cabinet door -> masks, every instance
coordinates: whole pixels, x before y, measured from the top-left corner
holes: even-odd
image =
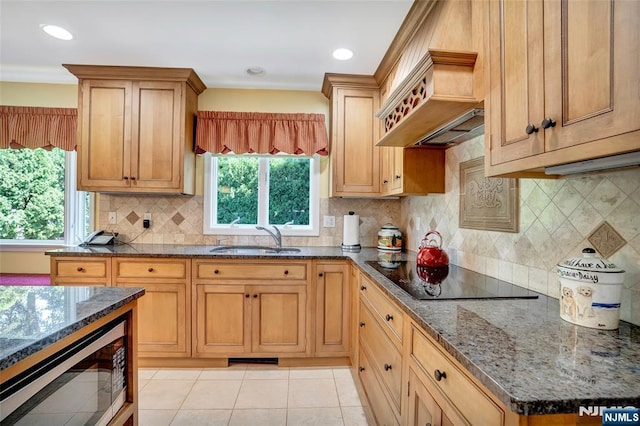
[[[395,147],[380,147],[380,178],[381,182],[380,191],[382,194],[386,194],[392,191],[394,167]]]
[[[556,125],[545,130],[546,151],[550,151],[640,130],[640,62],[638,58],[640,35],[640,1],[591,0],[587,1],[564,0],[544,3],[545,40],[545,106],[546,116],[554,120]],[[613,145],[611,151],[617,151]]]
[[[486,27],[489,38],[489,58],[490,62],[489,85],[489,139],[491,164],[498,164],[535,155],[544,152],[544,132],[539,131],[528,134],[526,129],[530,125],[539,128],[544,112],[543,42],[543,1],[501,0],[489,2],[489,23]]]
[[[404,153],[404,148],[400,147],[392,147],[393,151],[393,163],[392,172],[390,178],[390,185],[391,191],[396,192],[402,192],[403,187]]]
[[[80,114],[80,136],[78,145],[79,163],[78,190],[94,190],[104,187],[116,189],[129,187],[131,156],[131,97],[132,85],[131,81],[110,80],[106,81],[98,80],[84,80],[81,87]]]
[[[197,284],[195,288],[196,311],[194,321],[194,326],[196,330],[195,356],[203,356],[203,354],[238,354],[251,352],[251,332],[249,291],[244,285],[213,285]]]
[[[430,425],[434,426],[443,424],[442,419],[442,411],[433,398],[429,393],[426,388],[418,378],[412,369],[409,370],[409,396],[408,411],[407,415],[408,419],[407,426],[419,426]]]
[[[183,116],[181,109],[181,83],[167,82],[133,82],[132,119],[132,167],[131,184],[133,188],[144,189],[154,188],[167,189],[175,189],[180,188],[183,163],[181,132]]]
[[[306,286],[288,286],[266,285],[248,287],[251,295],[251,315],[252,351],[260,353],[303,353],[307,350],[306,339]]]
[[[349,265],[344,263],[334,264],[324,263],[317,266],[318,275],[316,289],[316,354],[348,355],[350,346],[350,295],[349,280],[350,276]]]
[[[190,303],[187,296],[187,287],[185,283],[164,283],[160,282],[143,284],[129,283],[117,283],[118,287],[145,287],[145,295],[138,300],[138,350],[140,356],[155,357],[188,357],[191,353],[191,325],[187,318],[187,312],[190,312]]]
[[[332,123],[332,139],[334,143],[332,147],[333,165],[333,196],[352,195],[363,194],[378,195],[380,188],[380,169],[379,148],[374,146],[379,138],[379,123],[375,116],[379,108],[379,94],[377,89],[348,89],[338,88],[333,96]]]

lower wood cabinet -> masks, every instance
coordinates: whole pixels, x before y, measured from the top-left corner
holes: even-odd
[[[194,355],[198,357],[245,356],[276,356],[284,354],[305,353],[307,349],[306,340],[306,287],[287,285],[236,285],[196,284],[195,289],[195,311],[194,326],[196,333]]]
[[[351,288],[350,283],[351,273],[349,265],[344,262],[317,262],[316,267],[315,308],[315,348],[314,352],[316,356],[348,356],[350,352],[351,332],[350,328],[351,322],[350,318],[351,304]]]
[[[190,277],[190,260],[177,258],[158,259],[154,258],[113,258],[113,285],[121,287],[145,287],[145,295],[138,300],[138,353],[140,357],[182,358],[191,356],[191,329],[190,314],[191,310]]]
[[[111,285],[111,258],[105,257],[60,257],[56,256],[50,258],[50,281],[52,285],[67,285],[88,286],[86,285],[106,286]]]
[[[430,392],[428,386],[426,386],[411,366],[409,370],[408,386],[409,386],[407,410],[406,411],[407,419],[406,426],[423,426],[427,425],[436,426],[465,425],[470,424],[459,415],[454,407],[450,405],[446,405],[444,410],[436,401]]]
[[[309,279],[307,262],[240,261],[196,260],[193,264],[193,303],[195,310],[192,319],[195,336],[193,351],[194,357],[206,358],[243,357],[281,357],[306,356],[310,354],[310,348],[307,343],[308,329],[308,311],[307,290]]]
[[[398,416],[390,403],[384,388],[376,372],[367,350],[361,346],[359,350],[358,358],[357,375],[358,379],[364,390],[368,400],[368,405],[373,413],[376,423],[381,426],[391,426],[400,424]]]

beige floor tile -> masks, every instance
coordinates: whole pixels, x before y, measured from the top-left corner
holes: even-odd
[[[158,370],[156,369],[149,369],[143,368],[145,369],[139,369],[138,371],[138,375],[139,379],[150,379],[156,374]]]
[[[286,425],[287,415],[287,409],[237,409],[232,412],[230,423],[229,421],[229,426],[246,426],[250,425],[271,426],[282,426]]]
[[[247,368],[246,372],[245,370],[244,380],[285,380],[289,379],[290,372],[288,368],[281,369],[267,368],[266,369],[260,368]]]
[[[340,378],[335,380],[336,387],[340,404],[342,407],[349,406],[362,406],[356,387],[352,378]]]
[[[305,380],[293,380],[289,382],[288,404],[288,408],[332,407],[339,407],[339,402],[335,383],[333,379],[309,379]]]
[[[200,375],[202,371],[201,369],[192,369],[186,368],[184,369],[162,369],[158,370],[156,374],[152,378],[152,380],[197,380]]]
[[[362,407],[341,407],[343,420],[345,426],[368,426],[367,420],[364,411]]]
[[[163,409],[168,410],[173,409],[177,410],[182,404],[184,400],[189,393],[196,380],[151,380],[139,394],[139,409]]]
[[[226,426],[228,423],[231,416],[232,410],[179,410],[171,423],[171,426]]]
[[[244,380],[239,393],[235,407],[235,409],[256,408],[287,408],[287,400],[289,380]]]
[[[244,377],[246,369],[204,369],[197,380],[242,380]]]
[[[291,408],[288,410],[287,421],[287,426],[341,426],[344,425],[340,408]]]
[[[333,373],[332,369],[328,368],[291,368],[289,375],[289,379],[333,379]]]
[[[194,410],[231,409],[233,409],[236,402],[242,381],[238,380],[231,380],[217,381],[207,380],[205,381],[197,381],[192,388],[181,407],[181,409]]]
[[[138,392],[140,392],[150,380],[148,379],[139,379],[138,382]]]
[[[352,378],[351,369],[351,367],[339,367],[337,368],[333,368],[333,374],[334,378]]]
[[[142,410],[142,408],[139,412],[139,426],[169,426],[177,411],[178,410],[161,410],[157,409],[149,410]]]

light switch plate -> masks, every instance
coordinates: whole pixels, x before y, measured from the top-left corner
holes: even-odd
[[[326,228],[331,228],[335,227],[335,216],[329,216],[325,215],[324,217],[323,215],[323,226]]]

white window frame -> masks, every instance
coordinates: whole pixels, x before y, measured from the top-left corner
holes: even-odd
[[[272,226],[268,222],[268,204],[269,196],[268,191],[258,191],[258,225],[236,224],[217,224],[217,173],[218,169],[216,158],[220,156],[207,153],[204,156],[205,169],[204,198],[203,235],[237,235],[254,236],[265,235],[264,231],[257,230],[255,226]],[[310,200],[309,225],[277,225],[283,236],[319,236],[320,161],[318,155],[310,157]],[[268,178],[268,172],[259,167],[259,182],[264,183]],[[274,156],[255,156],[259,158],[266,158]],[[301,157],[289,155],[291,157]]]
[[[64,220],[64,240],[58,240],[12,239],[0,239],[0,245],[2,245],[3,251],[39,251],[45,248],[53,248],[78,245],[85,239],[84,230],[85,206],[84,202],[85,192],[76,190],[77,153],[74,151],[66,151],[65,156]]]

